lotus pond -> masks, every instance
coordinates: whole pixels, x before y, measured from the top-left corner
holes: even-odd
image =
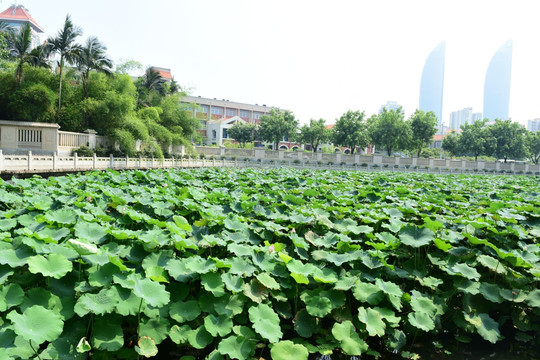
[[[308,171],[286,169],[112,171],[43,179],[37,177],[0,183],[0,359],[128,359],[153,358],[176,359],[252,359],[297,360],[328,358],[446,358],[461,347],[494,347],[507,341],[523,359],[539,357],[540,341],[540,182],[538,177]]]

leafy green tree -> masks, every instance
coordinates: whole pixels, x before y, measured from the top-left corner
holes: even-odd
[[[186,137],[191,137],[200,126],[200,122],[184,109],[181,103],[181,93],[177,93],[175,94],[164,97],[159,104],[159,106],[162,110],[160,117],[162,125],[170,129],[175,133],[182,134]]]
[[[451,154],[451,156],[458,156],[460,153],[460,136],[457,132],[452,132],[452,133],[444,137],[442,144],[442,149],[447,152]]]
[[[339,118],[333,128],[333,141],[334,145],[349,147],[352,155],[357,148],[364,148],[369,144],[370,138],[364,112],[349,110]]]
[[[526,156],[525,139],[526,130],[524,126],[510,120],[502,120],[496,119],[494,124],[490,128],[491,135],[495,140],[496,145],[494,153],[496,157],[500,159],[503,158],[506,163],[508,158],[521,159]]]
[[[276,150],[279,143],[286,137],[291,138],[296,135],[295,133],[298,126],[298,120],[296,120],[294,114],[288,110],[283,112],[278,109],[272,109],[269,115],[265,115],[261,116],[258,128],[258,134],[263,141],[271,143],[274,150]]]
[[[81,47],[79,55],[76,59],[78,70],[81,72],[84,98],[88,98],[88,80],[90,71],[94,71],[101,72],[108,75],[112,74],[112,61],[107,57],[106,52],[107,48],[99,41],[97,37],[89,37],[84,46]]]
[[[25,23],[18,31],[13,31],[8,33],[8,42],[11,55],[15,60],[17,64],[15,74],[15,78],[16,86],[19,87],[21,83],[22,79],[23,71],[23,65],[29,61],[31,48],[31,27],[29,23]]]
[[[437,131],[438,118],[433,111],[426,112],[417,109],[414,114],[412,114],[408,121],[411,131],[411,142],[410,144],[412,149],[417,151],[417,157],[420,157],[423,147],[429,144],[432,140]]]
[[[160,76],[158,72],[148,68],[143,76],[139,77],[136,82],[136,85],[138,93],[138,101],[139,107],[152,106],[158,105],[162,98],[167,95],[167,91],[166,80]]]
[[[369,125],[369,130],[371,138],[376,146],[380,146],[386,150],[388,156],[390,156],[394,150],[401,149],[406,149],[410,143],[411,131],[409,125],[404,120],[404,114],[401,107],[396,110],[387,110],[385,107],[379,115],[375,115],[370,118]]]
[[[535,132],[527,132],[525,140],[525,144],[527,156],[528,159],[535,164],[539,164],[540,160],[540,130]]]
[[[476,161],[480,155],[491,156],[495,149],[496,144],[488,126],[486,127],[487,119],[477,121],[471,124],[465,124],[461,126],[462,132],[459,138],[459,147],[461,155],[469,155],[474,156]]]
[[[13,30],[9,24],[3,21],[0,21],[0,60],[6,60],[9,58],[10,54],[7,38],[8,38],[9,34]]]
[[[230,137],[231,137],[240,144],[240,147],[244,148],[247,143],[253,142],[254,138],[254,131],[255,127],[254,124],[250,124],[243,121],[238,121],[228,130]]]
[[[38,46],[30,51],[30,55],[28,61],[29,64],[34,67],[41,67],[45,68],[50,69],[51,66],[50,61],[50,48],[47,44],[43,44]]]
[[[79,27],[74,25],[69,14],[66,17],[66,18],[62,29],[57,33],[56,37],[50,38],[47,41],[50,47],[51,52],[59,54],[60,59],[58,63],[59,77],[58,100],[58,111],[60,111],[62,100],[62,92],[63,72],[65,63],[75,63],[76,60],[80,53],[81,46],[75,42],[78,37],[82,35],[82,31]]]
[[[300,129],[299,140],[304,144],[309,144],[311,148],[312,152],[316,152],[320,144],[325,142],[329,139],[330,135],[330,130],[326,128],[325,121],[324,119],[314,120],[316,119],[311,119],[309,124],[304,124]]]
[[[116,64],[115,71],[116,74],[130,75],[131,73],[142,71],[143,67],[143,66],[140,62],[130,59],[131,60],[126,60],[122,61],[118,64]]]

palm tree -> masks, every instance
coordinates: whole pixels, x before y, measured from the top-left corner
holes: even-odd
[[[93,70],[104,73],[108,75],[112,74],[112,62],[106,55],[107,48],[95,37],[91,37],[87,39],[86,44],[82,47],[77,61],[78,69],[82,75],[84,98],[88,98],[88,92],[87,88],[88,84],[88,77],[91,70]]]
[[[11,31],[12,31],[12,27],[6,22],[2,21],[0,21],[0,34],[3,33],[7,33]]]
[[[12,57],[17,60],[17,65],[15,73],[15,79],[17,87],[19,86],[22,80],[23,68],[23,64],[29,61],[30,57],[31,45],[31,27],[29,23],[24,24],[17,32],[8,32],[8,39],[9,49]]]
[[[63,69],[66,62],[70,63],[74,63],[80,52],[81,48],[79,44],[75,43],[76,38],[82,34],[80,27],[74,25],[71,20],[70,16],[68,13],[63,27],[54,38],[49,38],[47,41],[50,45],[51,52],[60,54],[60,59],[58,63],[59,75],[58,111],[61,107],[61,98],[63,74]]]
[[[29,55],[28,63],[32,66],[37,67],[50,68],[51,66],[49,59],[50,53],[50,47],[48,44],[44,44],[36,47],[37,48],[32,49]]]

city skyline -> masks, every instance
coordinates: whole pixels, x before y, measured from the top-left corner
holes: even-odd
[[[107,47],[110,57],[115,61],[133,59],[145,65],[170,68],[176,80],[194,96],[225,98],[240,102],[266,104],[292,110],[303,124],[311,118],[323,118],[332,123],[349,109],[365,111],[367,115],[376,114],[382,104],[390,99],[402,105],[407,118],[419,105],[420,80],[425,60],[436,45],[446,41],[446,52],[442,122],[448,124],[450,112],[464,107],[483,108],[483,92],[486,70],[495,51],[508,39],[513,39],[512,73],[509,117],[525,125],[527,120],[540,117],[540,89],[536,85],[540,80],[540,69],[536,62],[540,56],[536,36],[536,1],[524,0],[510,6],[504,0],[446,1],[412,0],[406,3],[395,0],[372,2],[342,1],[333,5],[319,0],[288,2],[283,0],[252,2],[245,0],[190,2],[162,1],[158,4],[145,0],[82,3],[65,0],[23,0],[18,3],[24,5],[49,36],[56,35],[69,12],[74,23],[84,28],[80,42],[95,34]],[[455,17],[470,25],[456,28]],[[11,3],[1,2],[2,10],[8,8]],[[362,21],[358,21],[358,14],[364,14]],[[491,16],[484,16],[488,7]]]
[[[483,117],[492,120],[498,119],[505,120],[509,118],[509,109],[511,90],[512,56],[513,44],[511,40],[504,43],[495,53],[492,58],[487,69],[484,85]]]

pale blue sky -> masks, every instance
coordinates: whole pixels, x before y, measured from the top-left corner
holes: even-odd
[[[303,123],[313,118],[325,118],[329,124],[349,109],[363,110],[369,115],[376,113],[381,105],[389,100],[400,102],[408,117],[418,106],[420,78],[424,61],[433,48],[442,40],[447,40],[443,122],[448,123],[449,112],[472,106],[474,111],[482,112],[484,77],[490,58],[505,41],[511,39],[514,44],[510,117],[524,124],[529,119],[540,117],[540,40],[537,25],[537,16],[540,5],[537,0],[466,0],[380,0],[374,1],[352,0],[319,1],[315,0],[108,0],[79,1],[69,0],[19,0],[48,34],[54,35],[60,28],[68,12],[85,33],[81,41],[90,35],[96,35],[106,44],[113,59],[134,59],[146,66],[151,65],[171,68],[176,80],[182,85],[191,89],[192,95],[276,106],[292,110]],[[2,0],[0,6],[4,10],[14,1]]]

